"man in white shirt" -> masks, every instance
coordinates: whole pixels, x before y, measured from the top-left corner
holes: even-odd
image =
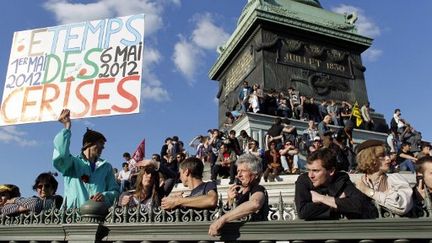
[[[118,181],[120,181],[120,193],[121,193],[130,188],[130,178],[131,172],[129,169],[129,164],[126,162],[125,161],[122,165],[122,169],[123,168],[118,174],[118,178],[117,176]]]

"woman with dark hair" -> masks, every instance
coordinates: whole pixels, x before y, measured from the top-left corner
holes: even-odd
[[[2,200],[1,207],[1,213],[5,215],[12,215],[21,213],[25,213],[31,211],[38,213],[43,210],[51,209],[54,207],[59,209],[63,201],[62,197],[58,195],[55,195],[58,185],[57,181],[51,173],[41,173],[36,179],[33,188],[37,193],[39,195],[32,197],[28,198],[20,197],[19,188],[13,185],[5,185],[1,186],[0,193],[5,194],[1,191],[7,192],[7,200]]]
[[[267,183],[268,179],[272,182],[276,179],[283,170],[283,168],[281,162],[281,155],[276,147],[276,142],[272,141],[269,144],[269,150],[265,150],[264,157],[265,165],[267,165],[263,167],[264,171],[263,177]]]
[[[60,208],[63,202],[63,197],[59,195],[56,195],[56,191],[58,187],[58,183],[54,176],[51,173],[47,172],[46,173],[42,173],[38,175],[33,186],[33,190],[36,191],[38,195],[36,196],[35,197],[40,199],[42,204],[42,209],[49,209],[53,207],[55,205],[56,208]]]
[[[136,187],[135,191],[131,192],[125,192],[120,196],[119,205],[122,206],[135,207],[139,205],[146,208],[159,207],[163,194],[159,186],[159,173],[154,165],[148,165],[141,168],[137,178]]]

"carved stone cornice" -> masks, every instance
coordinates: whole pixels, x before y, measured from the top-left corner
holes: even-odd
[[[365,49],[372,44],[372,39],[357,34],[354,25],[341,21],[337,22],[330,19],[322,18],[307,18],[307,16],[299,12],[284,8],[278,7],[261,0],[252,0],[246,5],[240,18],[239,19],[237,28],[225,45],[223,50],[215,63],[209,71],[209,78],[214,80],[217,79],[216,75],[220,74],[220,69],[226,62],[240,42],[244,38],[248,30],[258,21],[262,21],[274,23],[323,35],[364,46]],[[315,10],[312,11],[326,11],[322,9]],[[345,16],[338,16],[344,20]],[[339,15],[335,13],[331,14],[335,16]],[[309,7],[314,9],[314,7]]]

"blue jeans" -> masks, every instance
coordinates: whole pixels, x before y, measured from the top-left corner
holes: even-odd
[[[129,180],[121,180],[120,187],[120,193],[125,192],[123,191],[129,190],[130,184]]]
[[[400,163],[399,167],[400,165],[400,171],[410,171],[414,173],[415,171],[415,166],[413,162],[411,160],[407,159],[401,163]]]

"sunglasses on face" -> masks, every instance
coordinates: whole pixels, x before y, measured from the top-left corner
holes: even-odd
[[[155,169],[150,167],[145,167],[140,169],[143,171],[145,172],[143,173],[150,174],[151,174],[155,172]]]
[[[39,189],[43,189],[44,187],[48,189],[52,188],[51,187],[51,185],[49,184],[41,184],[37,185],[38,190]]]

